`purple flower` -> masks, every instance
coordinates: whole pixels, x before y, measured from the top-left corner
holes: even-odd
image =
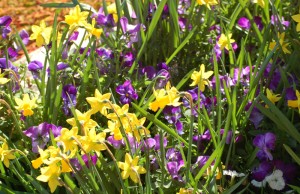
[[[195,163],[198,167],[202,168],[208,160],[210,156],[201,156],[197,157],[197,159]]]
[[[27,129],[24,133],[27,137],[31,138],[32,142],[32,150],[34,153],[38,153],[38,148],[43,149],[46,145],[48,142],[50,138],[49,132],[52,131],[52,132],[55,138],[56,137],[59,135],[60,135],[60,131],[62,127],[55,126],[55,125],[44,122],[37,126],[34,126]]]
[[[138,41],[138,32],[140,31],[141,27],[141,26],[144,27],[143,25],[139,24],[135,25],[132,25],[128,24],[128,19],[126,17],[122,17],[120,20],[121,27],[124,35],[123,37],[122,35],[122,39],[126,39],[127,41],[127,47],[130,48],[133,43]]]
[[[295,91],[295,89],[293,87],[289,87],[291,88],[287,88],[285,91],[285,95],[286,93],[285,98],[287,100],[296,100],[297,98]]]
[[[82,158],[82,159],[87,167],[88,169],[89,167],[89,163],[88,161],[89,157],[90,157],[91,161],[94,165],[98,162],[97,161],[98,158],[96,154],[92,155],[92,156],[88,156],[85,154],[81,156]],[[70,162],[74,168],[78,171],[80,171],[82,168],[82,166],[79,161],[78,158],[74,158],[70,159]]]
[[[241,17],[238,21],[238,25],[242,28],[248,30],[249,30],[251,26],[250,21],[249,19],[245,17]]]
[[[97,163],[97,157],[98,159],[96,152],[95,154],[91,156],[85,155],[87,154],[82,155],[82,158],[88,168],[89,168],[89,156],[91,161],[94,165]]]
[[[63,106],[63,110],[65,115],[70,116],[71,114],[70,108],[73,107],[75,107],[77,102],[76,97],[77,91],[76,87],[71,84],[70,84],[63,86],[62,96],[64,104]]]
[[[260,16],[255,16],[254,18],[254,22],[255,22],[257,26],[260,31],[262,30],[264,26],[263,25],[262,20]]]
[[[28,70],[31,71],[32,74],[34,79],[38,79],[40,78],[39,75],[39,71],[43,69],[44,66],[43,65],[40,61],[34,60],[35,61],[31,61],[28,65]]]
[[[23,30],[20,31],[19,34],[21,38],[24,45],[27,45],[29,42],[29,35],[27,31],[23,29]]]
[[[126,67],[131,67],[133,63],[135,60],[135,58],[133,54],[131,53],[133,52],[130,52],[126,53],[123,57],[122,55],[123,61],[123,66]]]
[[[160,140],[160,136],[158,133],[156,136],[155,134],[154,140],[156,141],[154,149],[156,150],[160,150],[160,145],[161,147]],[[168,141],[166,137],[163,137],[163,145],[161,146],[166,147],[168,142]]]
[[[157,76],[155,85],[155,89],[160,89],[164,87],[165,87],[165,86],[169,80],[170,79],[170,75],[169,71],[168,71],[165,69],[161,69],[158,73],[157,71]]]
[[[112,51],[108,49],[102,48],[97,48],[96,51],[99,56],[100,57],[104,60],[113,59],[114,57],[114,55]]]
[[[274,150],[275,148],[275,144],[276,138],[275,134],[269,132],[263,135],[261,134],[256,136],[253,141],[253,145],[259,148],[260,149],[257,153],[257,157],[261,160],[267,160],[265,159],[273,160],[273,157],[271,153],[270,154],[270,150]]]
[[[149,138],[145,139],[143,142],[142,140],[140,144],[141,146],[141,151],[149,150],[153,148],[153,146],[154,148],[156,144],[156,140],[152,138]]]
[[[254,107],[253,107],[250,114],[249,119],[254,125],[254,127],[257,129],[258,128],[260,124],[263,119],[263,115],[259,110],[258,108]],[[252,104],[250,101],[245,107],[245,109],[247,112],[250,108]]]
[[[12,47],[10,47],[7,49],[9,57],[11,60],[15,60],[18,55],[18,54],[17,50]]]
[[[122,146],[120,145],[123,145],[122,140],[115,140],[113,136],[109,136],[107,139],[108,142],[117,149],[118,149]]]
[[[163,110],[163,111],[165,118],[168,122],[169,123],[175,125],[175,126],[177,130],[178,134],[182,135],[183,133],[183,126],[180,120],[179,120],[181,117],[181,109],[180,107],[166,106]]]
[[[11,30],[10,26],[9,26],[12,21],[12,18],[9,16],[2,16],[4,17],[0,17],[0,32],[3,39],[6,39],[8,34],[12,31]]]
[[[279,17],[276,15],[271,15],[271,24],[273,25],[277,25],[281,23],[282,24],[284,29],[288,27],[289,27],[290,22],[289,21],[285,21],[283,15],[280,20]]]
[[[152,66],[147,66],[140,69],[140,74],[142,75],[146,75],[148,79],[152,80],[156,75],[156,71],[154,67]]]
[[[179,160],[181,161],[176,161],[168,162],[167,165],[167,169],[169,173],[172,177],[173,179],[178,181],[181,182],[183,181],[181,174],[180,176],[179,173],[180,169],[184,166],[184,164],[183,160]]]
[[[271,163],[267,161],[264,161],[260,163],[258,167],[254,168],[253,172],[252,170],[252,175],[253,179],[254,179],[259,182],[263,181],[267,175],[268,175],[272,172],[273,168],[272,164]]]
[[[116,87],[116,92],[121,95],[120,100],[121,103],[124,104],[128,104],[132,101],[130,100],[136,100],[138,99],[138,95],[135,91],[132,85],[131,86],[131,82],[132,81],[128,80],[126,81],[125,81],[123,85],[120,85]]]
[[[92,17],[93,19],[94,17],[98,25],[109,28],[111,28],[115,26],[115,22],[113,18],[113,15],[111,14],[109,14],[106,16],[102,7],[101,7],[98,12],[97,14],[93,14]]]

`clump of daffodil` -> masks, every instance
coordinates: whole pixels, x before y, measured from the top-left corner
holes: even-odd
[[[278,34],[279,44],[280,44],[282,49],[285,54],[289,54],[292,52],[287,48],[289,45],[289,43],[285,43],[284,40],[285,36],[285,32],[281,33],[278,32]],[[277,43],[277,42],[273,40],[270,44],[269,47],[270,50],[273,50]]]
[[[33,34],[32,33],[29,39],[32,40],[36,40],[36,43],[39,47],[46,44],[49,44],[51,35],[52,27],[47,27],[44,20],[41,20],[40,22],[40,26],[34,25],[31,27]]]
[[[300,112],[300,92],[297,90],[296,89],[296,93],[297,99],[295,100],[288,100],[288,106],[294,108],[298,108]]]
[[[103,132],[96,134],[96,133],[95,129],[90,129],[85,136],[81,136],[79,139],[80,142],[84,151],[84,152],[88,153],[92,151],[99,152],[105,150],[106,150],[106,146],[104,144],[106,136],[106,134],[107,133]]]
[[[265,0],[252,0],[252,3],[256,3],[263,8],[265,7]]]
[[[16,158],[16,156],[14,154],[14,150],[10,150],[5,139],[1,138],[3,141],[3,142],[0,148],[0,154],[1,160],[8,169],[9,167],[9,160],[12,160]]]
[[[205,89],[205,85],[209,85],[209,79],[208,81],[209,77],[213,74],[213,71],[209,71],[205,72],[205,68],[204,64],[201,64],[199,73],[198,71],[194,71],[191,76],[192,81],[193,80],[192,84],[189,85],[191,86],[195,86],[199,85],[199,90],[203,92]]]
[[[60,177],[61,173],[67,172],[71,172],[72,170],[68,162],[67,162],[72,155],[73,157],[75,153],[72,154],[67,156],[66,154],[61,153],[61,152],[60,148],[52,146],[50,146],[45,150],[39,149],[39,151],[40,157],[36,159],[31,161],[32,165],[35,169],[40,168],[41,172],[41,176],[40,174],[36,179],[43,182],[47,182],[51,192],[52,193],[56,190],[57,186],[62,186]]]
[[[65,21],[69,26],[70,24],[70,29],[72,30],[78,27],[84,27],[88,25],[87,20],[87,18],[89,14],[89,12],[85,11],[81,11],[80,7],[78,4],[75,8],[70,10],[69,15],[66,15],[65,17]]]
[[[48,166],[44,167],[41,168],[41,175],[39,175],[36,179],[43,182],[48,182],[48,185],[50,189],[51,193],[52,193],[56,190],[57,186],[62,186],[62,184],[60,182],[61,168],[56,164],[54,163]]]
[[[211,9],[210,6],[217,5],[218,3],[218,1],[216,0],[197,0],[197,3],[200,5],[205,5],[210,9]]]
[[[269,90],[268,88],[266,89],[267,97],[274,105],[276,101],[277,102],[281,99],[280,94],[273,94],[272,90]],[[267,104],[265,107],[268,108]]]
[[[296,14],[298,15],[293,15],[292,18],[296,23],[297,21],[296,31],[299,32],[300,30],[300,14]]]
[[[17,104],[16,109],[20,111],[22,111],[23,115],[26,116],[30,116],[34,114],[34,112],[35,111],[31,110],[37,107],[36,103],[36,99],[34,97],[31,101],[28,94],[24,94],[23,97],[23,99],[20,99],[15,97],[15,100]]]
[[[91,109],[92,113],[96,113],[96,112],[100,111],[101,114],[105,116],[107,115],[107,110],[110,109],[111,109],[110,102],[109,98],[110,100],[111,93],[107,93],[102,95],[96,88],[95,93],[95,97],[88,97],[86,98],[87,102],[91,105]]]
[[[110,132],[114,137],[115,140],[121,140],[123,137],[120,128],[122,127],[127,135],[132,136],[133,136],[139,143],[141,139],[141,135],[146,135],[150,134],[150,131],[143,126],[144,123],[146,119],[144,117],[140,119],[137,118],[136,114],[130,113],[128,112],[129,106],[130,105],[126,104],[122,107],[117,106],[119,105],[113,104],[113,111],[115,111],[111,113],[106,116],[109,119],[108,124],[108,129],[104,130],[107,132]]]
[[[166,85],[166,89],[162,89],[154,90],[153,93],[156,98],[157,99],[153,102],[149,104],[149,108],[153,111],[156,112],[158,109],[159,108],[163,109],[166,105],[179,106],[182,104],[179,101],[180,98],[178,90],[174,87],[171,87],[169,81]]]
[[[233,39],[231,39],[232,35],[230,32],[227,37],[225,34],[221,34],[220,38],[219,36],[218,45],[220,46],[220,50],[223,50],[225,47],[228,51],[231,45],[231,43],[233,43],[236,41]]]
[[[61,131],[61,135],[55,138],[55,140],[61,142],[63,146],[65,152],[71,151],[72,152],[76,152],[78,149],[77,141],[74,139],[78,139],[78,128],[76,127],[71,128],[73,129],[62,128]]]
[[[84,130],[83,132],[85,133],[86,130],[94,128],[97,126],[97,123],[93,120],[90,118],[93,112],[90,110],[84,113],[82,113],[78,110],[76,109],[75,111],[76,117],[65,120],[74,128],[78,128],[76,120],[78,121],[82,130]]]
[[[129,176],[133,182],[138,183],[140,182],[140,179],[139,174],[144,174],[146,173],[146,169],[140,166],[138,166],[138,162],[139,158],[137,155],[133,160],[132,157],[129,155],[131,154],[126,153],[125,158],[125,162],[118,162],[118,167],[123,170],[121,174],[122,178],[123,179],[127,179]]]

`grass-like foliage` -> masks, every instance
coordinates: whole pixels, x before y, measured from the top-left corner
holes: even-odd
[[[15,32],[10,16],[0,16],[0,168],[0,192],[9,193],[191,193],[283,193],[299,192],[300,142],[300,70],[299,66],[300,54],[300,18],[298,1],[258,0],[219,1],[215,0],[116,0],[111,5],[104,0],[99,11],[88,5],[75,0],[66,3],[49,3],[42,6],[57,8],[52,27],[42,20],[39,25],[32,25],[31,32]],[[32,40],[41,50],[35,56],[27,52],[26,46]],[[64,21],[56,21],[60,9],[70,9]],[[21,49],[25,55],[25,60],[16,60]]]

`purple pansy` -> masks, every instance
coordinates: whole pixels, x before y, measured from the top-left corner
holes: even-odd
[[[50,136],[49,134],[51,130],[53,134],[55,138],[56,137],[60,135],[60,132],[62,127],[51,124],[44,122],[37,126],[33,126],[27,129],[24,133],[27,137],[31,138],[32,142],[32,150],[34,153],[38,153],[38,148],[43,149],[46,145],[48,142],[50,138]]]
[[[166,106],[163,110],[164,116],[168,123],[172,124],[176,127],[178,134],[182,135],[183,133],[183,125],[181,121],[179,120],[181,117],[181,108],[179,107],[170,106]]]
[[[31,61],[28,65],[28,70],[31,71],[32,74],[34,79],[38,79],[40,78],[39,73],[43,68],[45,66],[42,64],[43,63],[37,60],[35,60]]]
[[[109,136],[107,139],[107,140],[114,148],[118,149],[123,145],[122,140],[114,140],[116,139],[112,136]]]
[[[252,175],[253,179],[254,179],[259,182],[262,182],[265,178],[268,175],[272,172],[273,168],[272,164],[271,163],[267,161],[264,161],[260,163],[258,167],[254,168],[253,172],[252,170]]]
[[[126,80],[123,84],[116,87],[116,91],[120,96],[121,94],[120,101],[123,104],[129,104],[132,100],[136,100],[138,99],[138,95],[134,89],[132,85],[130,80]]]
[[[88,156],[85,154],[81,156],[82,158],[82,159],[87,167],[88,169],[89,167],[88,157],[90,157],[90,159],[93,165],[94,163],[94,166],[97,162],[98,157],[97,154],[91,155],[93,156]],[[70,162],[74,168],[78,171],[80,171],[82,168],[82,166],[79,161],[78,158],[74,158],[70,159]]]
[[[138,32],[140,31],[141,27],[145,27],[144,26],[140,24],[132,25],[128,24],[128,19],[126,17],[122,17],[121,19],[120,17],[120,22],[123,33],[122,39],[123,39],[127,40],[127,47],[130,48],[133,43],[138,41]]]
[[[277,25],[281,23],[282,24],[284,29],[289,27],[290,23],[290,22],[285,20],[283,16],[282,15],[281,19],[276,15],[271,15],[271,24],[273,25]]]
[[[253,20],[254,20],[255,23],[260,31],[262,30],[264,26],[263,27],[262,18],[259,16],[255,16]]]
[[[24,45],[27,45],[29,42],[29,35],[27,31],[23,29],[23,30],[20,31],[19,34],[21,38]]]
[[[158,134],[156,134],[154,138],[154,139],[156,142],[154,148],[156,150],[160,150],[160,145],[161,147],[160,140],[160,135]],[[166,137],[163,137],[163,145],[161,146],[166,147],[168,142],[168,141]]]
[[[127,53],[121,57],[123,62],[123,66],[126,67],[131,67],[133,63],[135,60],[135,58],[132,52],[129,52]]]
[[[249,120],[253,123],[255,128],[257,129],[258,128],[260,124],[263,119],[263,115],[259,110],[259,109],[254,106],[251,111],[250,113]],[[252,103],[250,102],[245,106],[245,110],[248,111],[249,111],[252,105]]]
[[[238,21],[239,22],[237,22],[240,27],[244,29],[249,30],[251,26],[250,20],[249,19],[245,17],[241,17]]]
[[[270,150],[274,150],[275,149],[276,135],[270,132],[266,132],[268,133],[258,135],[254,138],[253,143],[253,145],[259,148],[259,151],[257,152],[257,156],[260,160],[264,160],[268,159],[269,160],[273,160],[273,157],[271,153],[270,154]]]
[[[210,156],[198,156],[196,162],[195,163],[198,167],[202,168],[208,160]]]
[[[9,26],[12,21],[12,18],[9,16],[2,16],[4,17],[0,17],[0,32],[3,39],[6,39],[8,34],[12,31],[11,30],[10,26]]]
[[[63,106],[63,110],[65,115],[69,116],[71,115],[71,111],[70,109],[71,107],[75,107],[77,102],[76,98],[77,92],[77,91],[76,87],[71,84],[69,84],[64,86],[62,92]]]
[[[184,163],[183,160],[179,160],[181,161],[176,162],[178,161],[172,161],[167,163],[167,169],[169,173],[175,181],[176,180],[180,182],[183,182],[182,176],[180,175],[179,174],[180,169],[183,167],[184,167]]]

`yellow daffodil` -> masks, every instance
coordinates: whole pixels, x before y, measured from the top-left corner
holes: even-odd
[[[36,40],[36,43],[39,47],[45,44],[49,44],[51,35],[52,27],[47,27],[44,20],[41,20],[40,25],[41,26],[34,25],[31,27],[33,34],[32,33],[29,39],[32,40]]]
[[[70,10],[69,15],[66,15],[65,18],[65,22],[69,25],[71,30],[77,27],[84,27],[88,25],[87,20],[87,18],[89,14],[90,13],[86,11],[82,11],[81,13],[80,7],[78,4],[75,8]]]
[[[100,38],[101,35],[103,31],[102,29],[95,28],[95,22],[96,24],[95,19],[94,17],[92,20],[92,24],[88,24],[86,27],[86,28],[90,33],[98,38]]]
[[[115,112],[108,114],[106,117],[109,119],[116,121],[120,119],[122,122],[123,124],[123,121],[126,122],[127,118],[125,118],[128,112],[129,108],[129,104],[126,104],[121,107],[117,106],[119,105],[113,104],[114,110]]]
[[[30,116],[34,114],[33,110],[31,110],[37,107],[36,103],[36,99],[34,97],[31,101],[28,94],[24,94],[22,100],[18,98],[15,98],[15,100],[18,106],[16,106],[16,109],[20,111],[23,111],[23,115],[26,116]]]
[[[61,186],[61,183],[59,182],[61,171],[60,167],[58,165],[54,163],[46,167],[41,168],[41,176],[40,174],[37,178],[37,180],[44,182],[48,182],[48,185],[50,189],[51,193],[52,193],[56,190],[57,186]]]
[[[9,167],[9,160],[15,159],[16,158],[14,154],[12,153],[14,153],[13,150],[9,150],[9,148],[6,141],[5,140],[0,148],[0,154],[1,160],[8,169]]]
[[[75,138],[78,139],[78,128],[75,127],[70,130],[69,130],[66,128],[62,128],[61,131],[61,135],[55,138],[56,141],[59,141],[63,143],[64,151],[64,152],[71,151],[71,152],[78,149],[77,142],[74,140]]]
[[[210,9],[211,9],[210,6],[217,5],[218,3],[218,1],[216,0],[197,0],[197,3],[200,5],[205,5]]]
[[[267,88],[266,91],[268,100],[269,99],[274,105],[276,101],[277,102],[282,98],[278,96],[281,94],[273,94],[273,92]],[[265,107],[268,108],[267,104]]]
[[[96,134],[95,128],[88,131],[88,133],[84,136],[80,137],[80,143],[81,143],[83,148],[86,153],[88,153],[92,151],[96,151],[97,152],[101,151],[106,150],[106,146],[104,144],[105,138],[107,133],[103,132]]]
[[[201,64],[199,73],[198,71],[194,71],[191,76],[192,81],[193,80],[192,84],[189,85],[191,86],[195,86],[199,85],[199,90],[203,92],[205,89],[205,85],[209,85],[209,79],[208,81],[209,77],[213,74],[213,71],[209,71],[205,72],[205,68],[204,64]]]
[[[138,183],[140,182],[139,174],[143,174],[146,173],[146,169],[140,166],[138,166],[138,162],[139,158],[137,155],[133,160],[132,157],[129,155],[131,154],[126,153],[125,158],[125,162],[118,162],[118,167],[123,170],[121,174],[122,178],[123,179],[127,179],[130,175],[131,180],[133,180],[133,182]]]
[[[285,32],[281,33],[282,34],[278,33],[278,36],[279,42],[284,53],[286,54],[290,54],[292,52],[290,51],[289,51],[287,47],[289,46],[289,43],[285,43],[284,40],[285,36]],[[270,43],[269,48],[271,50],[273,50],[277,43],[278,42],[274,41]]]
[[[96,88],[95,93],[95,97],[87,97],[86,99],[87,101],[91,106],[92,113],[96,113],[96,112],[100,111],[101,114],[105,116],[107,115],[107,110],[111,108],[109,102],[110,102],[109,98],[110,100],[111,93],[107,93],[102,95]]]
[[[153,111],[156,112],[158,109],[159,108],[163,109],[166,105],[178,106],[182,104],[179,101],[180,97],[178,93],[179,93],[177,89],[175,87],[171,87],[169,82],[168,82],[165,89],[154,90],[153,93],[156,98],[157,99],[153,102],[149,104],[149,108]]]
[[[296,31],[299,32],[300,30],[300,14],[296,14],[298,15],[294,15],[293,14],[292,19],[297,22]]]
[[[256,3],[263,8],[265,7],[265,0],[252,0],[252,3]]]
[[[228,35],[228,38],[225,34],[221,34],[221,35],[218,41],[218,45],[219,45],[221,50],[223,50],[225,47],[228,51],[231,46],[231,43],[233,43],[236,41],[233,39],[231,39],[232,35],[230,32]]]
[[[4,73],[1,73],[1,68],[0,70],[0,85],[3,85],[7,83],[8,81],[9,83],[9,79],[3,77],[5,76]]]
[[[288,100],[288,106],[294,108],[298,108],[300,112],[300,93],[297,89],[296,92],[297,100]]]
[[[82,113],[78,110],[76,108],[75,112],[80,125],[82,126],[84,130],[86,130],[94,128],[98,125],[97,124],[94,120],[90,119],[91,115],[92,115],[92,111],[90,110],[84,113]],[[77,125],[75,117],[66,120],[73,128],[77,128]]]
[[[193,189],[192,188],[190,189],[180,188],[179,192],[175,193],[178,194],[192,194],[193,193]]]
[[[120,129],[121,126],[119,121],[110,121],[109,119],[108,124],[108,129],[105,130],[105,132],[110,132],[113,136],[115,140],[122,140],[123,137],[121,132]]]
[[[139,142],[140,142],[142,134],[143,135],[149,135],[150,133],[150,131],[146,128],[143,125],[146,120],[146,118],[144,117],[140,119],[139,120],[135,114],[128,113],[129,123],[130,126],[129,126],[125,128],[126,133],[132,136],[134,136],[138,143]]]

